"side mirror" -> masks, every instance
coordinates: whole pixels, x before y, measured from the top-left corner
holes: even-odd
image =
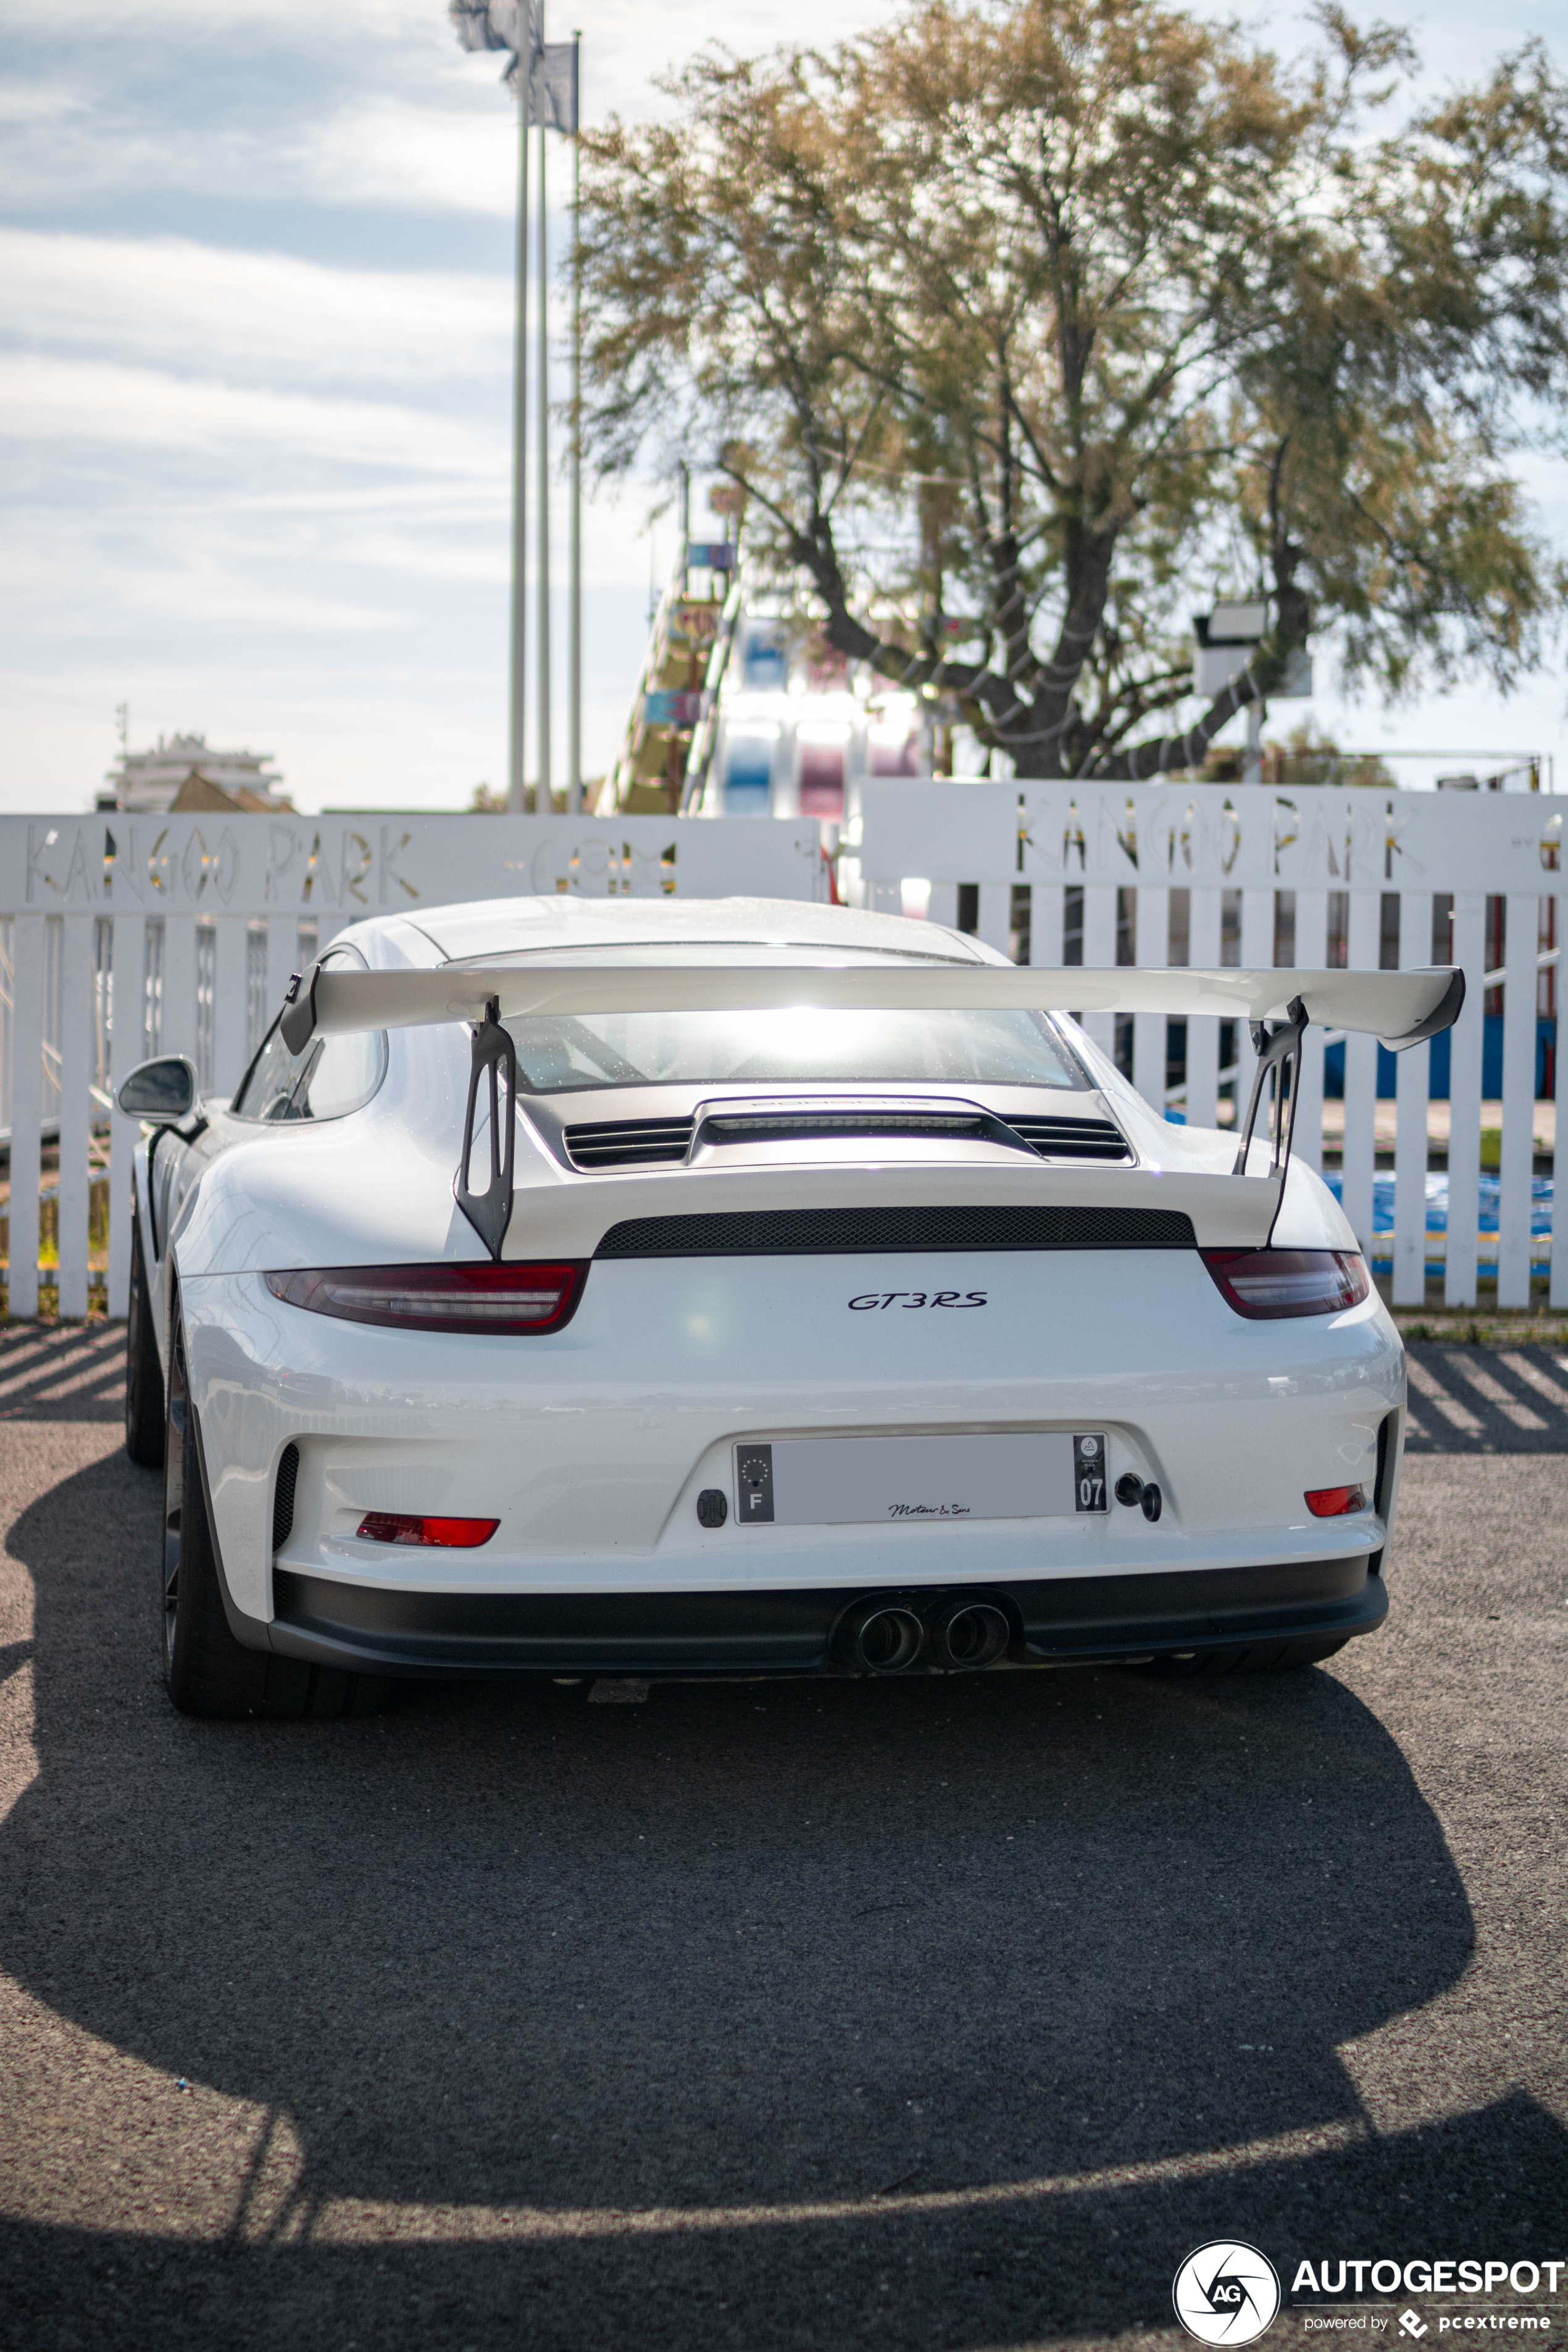
[[[168,1124],[186,1117],[196,1105],[199,1076],[194,1064],[185,1056],[164,1056],[142,1063],[128,1073],[116,1091],[116,1107],[122,1115],[159,1124]]]

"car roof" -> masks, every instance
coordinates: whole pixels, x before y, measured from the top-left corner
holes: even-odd
[[[498,898],[407,912],[400,920],[421,930],[445,959],[467,959],[530,950],[689,943],[818,949],[921,955],[970,961],[993,961],[977,940],[937,924],[805,901],[761,898],[590,898],[564,895]]]

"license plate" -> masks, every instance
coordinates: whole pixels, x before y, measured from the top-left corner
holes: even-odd
[[[1108,1510],[1104,1433],[1020,1433],[925,1437],[801,1439],[735,1446],[736,1518],[742,1525],[920,1524],[943,1520],[1050,1517]]]

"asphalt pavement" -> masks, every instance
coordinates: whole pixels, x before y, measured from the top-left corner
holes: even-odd
[[[424,1686],[388,1717],[325,1726],[201,1725],[174,1715],[158,1682],[153,1606],[158,1483],[120,1447],[118,1333],[0,1335],[0,2347],[585,2351],[864,2346],[982,2352],[1038,2345],[1174,2346],[1172,2274],[1192,2248],[1232,2236],[1268,2255],[1289,2292],[1302,2261],[1568,2259],[1568,2094],[1563,1855],[1568,1639],[1568,1370],[1547,1351],[1420,1349],[1388,1626],[1306,1675],[1193,1685],[1089,1670],[894,1682],[656,1686],[646,1706],[587,1704],[582,1689]],[[1415,2301],[1430,2344],[1441,2313],[1568,2315],[1568,2298],[1503,2284],[1497,2294]],[[1305,2321],[1352,2310],[1295,2299],[1266,2340],[1326,2340]],[[1356,2304],[1393,2333],[1406,2297]]]

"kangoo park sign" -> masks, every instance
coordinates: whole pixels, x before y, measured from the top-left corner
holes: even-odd
[[[812,822],[567,817],[241,814],[150,816],[110,811],[82,817],[0,817],[0,908],[8,913],[296,917],[337,924],[450,902],[531,894],[711,897],[736,893],[797,899],[827,895],[819,825]]]
[[[1321,890],[1370,889],[1506,892],[1554,891],[1559,886],[1542,877],[1558,871],[1563,802],[1552,795],[1413,793],[1360,788],[981,782],[869,779],[865,784],[861,871],[869,883],[921,877],[935,882]]]

